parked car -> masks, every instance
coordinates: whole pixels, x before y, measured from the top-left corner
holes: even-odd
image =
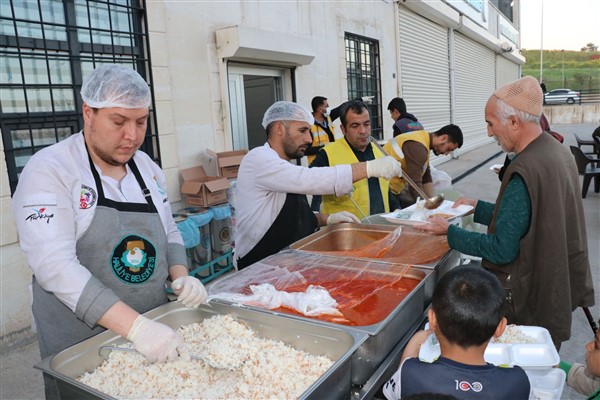
[[[569,89],[556,89],[544,94],[544,102],[547,104],[561,104],[565,103],[572,104],[576,102],[580,102],[580,93]]]

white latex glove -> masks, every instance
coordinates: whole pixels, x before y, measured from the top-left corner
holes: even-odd
[[[177,278],[171,285],[174,295],[178,295],[178,301],[182,302],[186,307],[195,308],[205,301],[207,297],[207,292],[202,283],[196,278],[188,275]]]
[[[359,219],[353,214],[349,212],[345,211],[340,212],[329,215],[327,219],[327,225],[331,225],[341,223],[361,223]]]
[[[127,339],[133,342],[135,349],[146,357],[152,363],[158,362],[175,361],[180,355],[185,359],[189,359],[189,353],[184,348],[184,344],[177,333],[172,329],[165,325],[149,319],[139,314],[134,323],[127,336]]]
[[[374,177],[378,177],[387,179],[391,179],[393,177],[402,177],[402,170],[401,165],[396,159],[391,156],[386,156],[371,161],[367,161],[366,165],[367,175],[369,178]]]

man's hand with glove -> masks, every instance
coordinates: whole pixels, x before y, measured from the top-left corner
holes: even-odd
[[[361,223],[359,219],[353,214],[349,212],[345,211],[340,212],[329,215],[327,219],[327,225],[331,225],[341,223]]]
[[[205,301],[207,297],[207,292],[203,285],[197,278],[188,275],[177,278],[173,281],[171,287],[174,293],[178,298],[177,300],[183,303],[186,307],[195,308]]]
[[[127,335],[127,339],[133,342],[135,349],[146,357],[151,362],[159,362],[174,361],[180,356],[185,359],[189,359],[189,353],[185,350],[183,342],[175,331],[169,327],[165,325],[149,319],[140,314],[135,320],[132,327]]]
[[[366,161],[366,168],[368,178],[374,177],[389,179],[393,177],[402,177],[402,170],[401,165],[396,159],[391,156],[386,156],[370,161]]]

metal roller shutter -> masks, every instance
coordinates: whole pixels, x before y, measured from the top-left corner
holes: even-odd
[[[506,84],[515,80],[519,79],[519,65],[514,63],[513,62],[498,54],[496,57],[497,59],[497,66],[496,85],[496,89]]]
[[[402,88],[402,96],[406,102],[408,111],[414,114],[428,131],[434,131],[451,122],[450,111],[448,39],[448,30],[400,6],[399,11],[399,29],[400,55],[401,63],[400,76]]]
[[[487,128],[484,115],[485,105],[491,94],[496,90],[495,52],[455,31],[455,100],[456,124],[461,128],[464,138],[463,147],[458,151],[462,153],[475,148],[494,140],[487,136]]]

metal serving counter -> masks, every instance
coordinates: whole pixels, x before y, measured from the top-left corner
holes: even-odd
[[[287,283],[291,276],[296,282],[299,276],[305,281],[305,285],[313,284],[327,287],[329,278],[324,277],[334,276],[347,277],[350,270],[361,276],[369,274],[369,279],[379,279],[378,275],[386,275],[393,279],[411,278],[419,280],[418,285],[381,320],[367,325],[349,325],[308,317],[284,310],[270,310],[255,304],[242,305],[247,308],[275,314],[281,317],[307,321],[326,326],[334,326],[347,331],[356,331],[370,335],[352,356],[352,385],[366,385],[396,346],[423,314],[431,302],[431,297],[436,284],[444,273],[458,264],[459,253],[452,251],[438,238],[417,232],[410,228],[403,228],[402,234],[412,248],[402,249],[402,237],[398,242],[399,246],[390,252],[394,257],[373,259],[357,257],[345,257],[337,251],[351,250],[382,238],[395,230],[396,226],[345,224],[336,226],[330,226],[291,245],[291,250],[281,252],[266,258],[241,271],[211,288],[210,295],[222,292],[244,293],[249,291],[250,286],[268,281],[281,290],[299,286]],[[401,264],[402,259],[414,259],[415,251],[420,252],[423,260],[432,258],[422,249],[415,248],[415,237],[426,246],[436,242],[438,254],[436,261],[421,265]],[[347,290],[353,290],[351,282]],[[445,246],[443,251],[438,250],[440,246]]]
[[[335,363],[301,395],[299,399],[348,399],[351,395],[351,356],[366,339],[367,335],[356,332],[351,332],[292,319],[283,320],[275,315],[222,304],[203,305],[196,309],[186,308],[176,301],[151,310],[145,316],[175,328],[218,315],[228,314],[256,332],[257,336],[281,341],[297,349],[302,350],[314,355],[325,355]],[[77,377],[98,367],[104,360],[99,353],[100,347],[108,345],[119,345],[127,341],[123,338],[108,330],[41,361],[36,367],[56,378],[60,399],[113,399],[113,398],[78,381]]]

